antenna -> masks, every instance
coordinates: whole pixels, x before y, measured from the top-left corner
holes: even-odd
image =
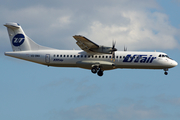
[[[127,51],[127,47],[124,46],[124,51]]]

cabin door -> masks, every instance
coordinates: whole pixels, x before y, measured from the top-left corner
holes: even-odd
[[[45,61],[46,63],[50,63],[50,54],[46,54],[45,57]]]

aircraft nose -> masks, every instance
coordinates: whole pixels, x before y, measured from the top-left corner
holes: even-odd
[[[173,62],[171,63],[173,66],[174,67],[178,65],[179,64],[175,61],[171,61]]]

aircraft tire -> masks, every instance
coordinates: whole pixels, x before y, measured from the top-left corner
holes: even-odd
[[[97,76],[103,76],[103,71],[101,70],[99,70],[97,74],[99,75]]]
[[[94,66],[91,70],[91,72],[95,74],[96,72],[97,74],[97,68],[95,67]]]
[[[168,72],[164,72],[165,75],[168,75]]]

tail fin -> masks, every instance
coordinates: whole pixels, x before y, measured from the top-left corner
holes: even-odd
[[[35,50],[39,50],[52,49],[47,47],[41,46],[39,45],[32,40],[27,36],[26,35],[21,27],[18,23],[5,23],[7,24],[3,25],[7,27],[7,29],[9,36],[11,44],[13,51],[26,51]]]

